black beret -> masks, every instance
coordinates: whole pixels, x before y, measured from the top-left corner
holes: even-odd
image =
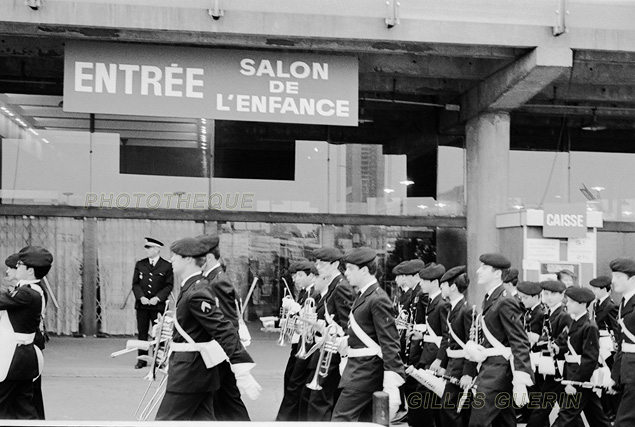
[[[540,294],[542,290],[541,284],[537,282],[521,281],[517,287],[517,291],[526,295],[533,296]]]
[[[207,252],[209,252],[218,247],[219,243],[219,238],[218,236],[208,235],[201,235],[195,238],[199,239],[203,245],[207,247]]]
[[[505,269],[510,268],[511,264],[507,258],[501,254],[495,253],[487,253],[481,255],[479,259],[482,263],[493,267],[497,269]]]
[[[618,258],[610,261],[610,267],[613,272],[620,272],[624,273],[628,275],[635,275],[635,261],[627,258]]]
[[[367,263],[373,261],[376,257],[376,251],[371,248],[367,247],[361,247],[349,250],[343,257],[343,262],[353,264],[359,266]]]
[[[164,245],[162,242],[156,239],[149,237],[145,237],[145,246],[159,247],[163,247]]]
[[[306,260],[299,260],[301,261],[296,261],[292,263],[289,269],[290,274],[296,273],[300,271],[303,271],[308,274],[314,267],[314,263],[310,261]]]
[[[418,273],[420,277],[425,280],[438,280],[444,275],[445,271],[445,267],[441,264],[437,264],[433,262],[426,266],[423,270]]]
[[[6,266],[10,268],[16,269],[17,267],[17,263],[19,259],[19,253],[15,253],[6,258],[5,263]]]
[[[183,257],[197,257],[204,256],[207,252],[207,246],[197,238],[188,237],[176,241],[171,244],[170,248],[171,252],[172,252]]]
[[[576,286],[572,286],[566,289],[565,294],[568,298],[580,303],[587,303],[591,302],[595,299],[595,295],[593,293],[590,289]]]
[[[315,250],[314,253],[316,259],[328,262],[340,261],[343,255],[342,252],[338,249],[334,247],[323,247]]]
[[[566,288],[566,286],[563,282],[550,280],[551,281],[544,281],[539,284],[542,288],[542,289],[560,293],[564,292]]]
[[[603,288],[611,285],[612,281],[611,277],[605,276],[599,276],[599,277],[592,279],[589,283],[592,287]]]
[[[53,257],[51,253],[43,247],[37,246],[28,246],[19,250],[19,260],[29,267],[50,267],[53,261]]]
[[[509,283],[513,281],[518,278],[518,274],[519,274],[518,270],[514,268],[510,268],[508,271],[508,272],[502,280],[503,280],[503,282]]]
[[[402,268],[402,274],[409,275],[413,275],[417,274],[422,270],[424,269],[426,265],[425,264],[422,260],[418,259],[413,259],[415,260],[410,260],[406,262],[406,263]]]
[[[402,261],[402,262],[395,266],[392,270],[393,275],[397,276],[400,275],[404,275],[403,268],[408,262],[409,261]]]
[[[464,266],[457,266],[452,268],[444,273],[440,280],[441,283],[446,282],[450,282],[448,283],[452,284],[453,280],[457,278],[461,274],[466,272],[466,266],[462,265]]]

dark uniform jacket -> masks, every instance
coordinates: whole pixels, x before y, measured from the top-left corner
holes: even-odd
[[[425,310],[427,306],[425,296],[422,291],[419,283],[413,288],[409,289],[408,298],[403,301],[402,310],[406,310],[408,313],[408,322],[413,324],[420,323],[425,323]],[[408,331],[404,331],[400,337],[401,357],[409,364],[416,365],[421,357],[421,348],[419,340],[414,343],[417,345],[413,345],[407,335]],[[408,355],[407,361],[406,359],[406,355]]]
[[[224,272],[219,264],[210,271],[203,275],[210,283],[212,288],[213,293],[218,300],[218,305],[226,319],[229,320],[237,329],[239,324],[238,319],[239,315],[237,311],[236,304],[237,299],[235,290],[233,286],[229,281],[228,275]]]
[[[209,284],[200,273],[187,279],[183,285],[176,304],[176,317],[181,328],[196,342],[208,342],[214,339],[220,344],[232,364],[254,362],[240,342],[237,329],[225,318],[216,304],[216,299]],[[178,393],[212,392],[219,389],[218,367],[207,369],[199,352],[173,352],[170,357],[167,391]],[[188,342],[175,328],[173,334],[173,342],[178,343]]]
[[[383,389],[383,371],[393,371],[405,379],[405,374],[403,364],[399,356],[399,340],[394,319],[392,304],[386,293],[380,287],[376,281],[361,295],[354,302],[351,313],[362,330],[381,347],[383,359],[377,356],[349,358],[340,383],[340,388],[355,389],[365,391],[378,391]],[[349,347],[355,349],[366,347],[349,326],[347,333]]]
[[[599,330],[603,330],[612,331],[615,335],[618,331],[617,318],[619,309],[617,304],[614,303],[610,296],[607,296],[603,302],[595,307],[595,322]]]
[[[43,301],[40,293],[30,287],[30,285],[23,285],[10,292],[8,290],[0,293],[0,310],[6,310],[7,315],[15,333],[30,334],[36,333],[39,329]],[[6,380],[27,381],[32,380],[38,376],[38,363],[34,344],[18,345],[15,350],[9,369]],[[0,343],[0,345],[7,345],[4,343]]]
[[[431,328],[437,336],[442,337],[447,334],[447,318],[450,307],[450,303],[444,301],[439,293],[434,299],[429,301],[425,314],[429,328]],[[435,343],[422,341],[421,344],[422,349],[421,354],[417,368],[427,368],[437,359],[442,361],[446,356],[445,352],[447,343],[442,340],[439,347]],[[425,335],[430,333],[426,331]]]
[[[595,323],[589,319],[588,312],[579,319],[572,322],[568,336],[571,345],[577,355],[581,356],[581,362],[579,365],[575,363],[565,363],[564,376],[566,380],[585,382],[589,381],[593,373],[598,366],[599,348],[599,331]],[[559,349],[561,355],[569,353],[569,346]]]
[[[617,337],[618,349],[612,371],[612,379],[619,384],[631,384],[635,383],[635,353],[631,353],[622,351],[622,343],[635,344],[635,343],[624,334],[620,325]],[[628,302],[621,308],[620,315],[626,327],[631,334],[635,335],[635,296],[630,298]]]
[[[550,312],[548,319],[545,315],[546,331],[551,332],[549,337],[543,334],[540,341],[545,343],[537,346],[538,350],[547,351],[548,349],[546,342],[550,339],[561,349],[567,346],[567,340],[569,329],[573,320],[568,313],[564,305],[560,305],[551,314]],[[556,356],[557,359],[562,360],[564,359],[564,353],[560,352]]]
[[[464,297],[457,302],[453,309],[449,313],[447,319],[448,326],[447,333],[444,337],[444,345],[447,349],[456,350],[460,350],[463,348],[453,337],[450,333],[450,327],[455,335],[465,344],[470,338],[470,331],[472,323],[472,310],[468,305]],[[475,363],[468,361],[464,358],[451,358],[446,355],[442,362],[441,367],[446,369],[446,374],[459,379],[466,374],[474,378],[477,373]]]
[[[159,257],[156,264],[153,267],[147,257],[138,261],[135,266],[132,286],[136,301],[135,304],[135,309],[152,310],[163,312],[165,309],[165,303],[173,287],[173,273],[171,263]],[[160,299],[160,303],[153,305],[142,305],[139,298],[144,297],[150,299],[156,296]]]
[[[514,370],[528,373],[533,381],[533,372],[530,361],[528,337],[523,327],[523,310],[518,300],[507,293],[502,285],[495,289],[489,297],[483,303],[483,321],[490,332],[503,346],[512,348]],[[497,356],[487,358],[482,364],[479,374],[479,380],[486,369],[496,372],[497,381],[505,381],[505,372],[510,369],[509,361]],[[482,346],[486,348],[493,348],[492,344],[485,338]],[[482,377],[490,378],[492,371]]]
[[[342,275],[338,275],[332,280],[324,297],[315,296],[317,302],[316,307],[316,311],[318,319],[325,319],[325,312],[327,311],[334,321],[346,331],[348,324],[349,314],[355,298],[353,289],[348,282]]]
[[[525,312],[524,321],[524,327],[526,332],[530,332],[538,334],[540,337],[543,333],[543,327],[545,319],[545,312],[542,304],[538,303],[535,307],[529,309]],[[536,352],[541,349],[536,343],[532,345],[531,351]]]

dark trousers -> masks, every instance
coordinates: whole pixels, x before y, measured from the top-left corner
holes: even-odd
[[[308,402],[302,405],[302,393],[304,388],[306,388],[306,384],[310,381],[308,367],[308,359],[297,359],[296,361],[286,389],[275,421],[306,421],[307,414],[305,410],[301,410],[301,406],[308,408]]]
[[[614,427],[630,427],[635,426],[635,383],[628,383],[630,384],[625,384],[622,393],[622,399],[619,407],[617,413],[614,425]]]
[[[153,310],[137,309],[136,313],[138,333],[138,339],[143,341],[147,341],[149,336],[149,330],[153,323],[157,318],[159,313],[157,310]],[[142,355],[148,354],[148,352],[143,350],[139,350],[137,354]]]
[[[464,391],[458,385],[447,383],[444,391],[443,404],[440,410],[440,419],[439,426],[448,427],[465,427],[468,425],[470,416],[470,398],[468,397],[462,405],[462,409],[458,412],[459,404]]]
[[[291,352],[285,369],[284,376],[284,380],[283,384],[284,386],[284,390],[286,390],[288,385],[289,380],[293,372],[297,358],[294,356],[297,352],[298,348],[298,344],[296,343],[291,345]]]
[[[37,413],[33,403],[33,381],[29,380],[24,381],[6,380],[0,383],[0,419],[37,419]]]
[[[37,416],[37,419],[41,420],[45,420],[45,415],[43,399],[41,384],[42,386],[42,378],[40,375],[33,383],[33,404],[35,408]]]
[[[476,384],[478,388],[474,396],[470,418],[469,427],[507,427],[516,425],[515,407],[512,404],[512,376],[509,362],[500,356],[495,356],[487,359],[481,366]]]
[[[564,403],[553,426],[556,427],[569,427],[572,423],[576,425],[582,423],[580,415],[583,412],[590,426],[597,427],[610,427],[611,424],[604,412],[599,398],[595,392],[589,389],[577,388],[578,395],[575,399],[572,395],[570,399],[563,399]],[[631,407],[633,403],[631,400]],[[628,424],[631,426],[634,424]]]
[[[155,419],[159,421],[168,421],[172,420],[187,421],[215,421],[216,418],[213,404],[215,392],[195,393],[180,393],[166,392],[157,412]]]
[[[342,390],[333,411],[333,415],[331,421],[338,422],[372,422],[372,404],[374,391],[357,390],[348,388]]]
[[[318,382],[322,389],[320,390],[312,390],[307,387],[304,388],[310,393],[307,399],[308,403],[307,416],[308,421],[331,421],[333,410],[336,402],[338,399],[340,390],[338,388],[341,377],[339,371],[339,367],[340,359],[339,355],[333,355],[328,370],[328,375],[324,378],[318,376]],[[309,378],[314,379],[315,369],[310,372]]]
[[[540,388],[539,392],[540,398],[535,400],[531,400],[529,405],[530,413],[529,419],[527,423],[527,427],[550,427],[549,417],[555,402],[559,402],[564,395],[564,387],[560,382],[555,381],[555,376],[547,375],[540,383]],[[573,424],[567,427],[582,427],[583,425],[581,418],[576,419],[572,418]],[[542,376],[543,374],[535,374]],[[539,404],[532,404],[536,402]]]
[[[216,417],[218,421],[251,421],[248,412],[241,398],[240,392],[237,386],[235,376],[231,369],[229,362],[224,362],[217,366],[220,382],[220,388],[214,396],[214,405]]]
[[[408,404],[408,425],[418,427],[436,426],[441,427],[441,414],[440,410],[442,402],[437,395],[422,385],[418,384],[414,393],[410,393]]]

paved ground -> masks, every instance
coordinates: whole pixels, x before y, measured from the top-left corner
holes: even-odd
[[[134,370],[135,355],[132,353],[115,358],[110,357],[111,353],[125,348],[126,338],[88,338],[52,337],[44,353],[45,365],[43,376],[43,391],[47,420],[76,420],[119,421],[134,420],[134,413],[149,382],[143,379],[148,370]],[[244,400],[253,420],[262,421],[274,421],[282,396],[283,371],[290,351],[289,347],[279,347],[276,342],[278,338],[277,334],[259,332],[260,324],[253,323],[248,324],[252,335],[252,343],[248,350],[257,363],[253,373],[263,388],[261,397],[257,401]]]

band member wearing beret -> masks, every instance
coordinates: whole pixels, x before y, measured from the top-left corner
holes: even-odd
[[[197,238],[185,238],[171,244],[173,272],[181,279],[181,288],[175,308],[173,339],[170,348],[172,352],[169,358],[169,372],[165,395],[156,414],[156,420],[216,420],[215,395],[221,387],[221,379],[219,372],[223,369],[220,365],[229,364],[239,390],[252,398],[258,398],[260,387],[249,372],[255,364],[240,342],[237,331],[229,320],[225,319],[216,303],[216,299],[207,280],[201,275],[201,268],[205,262],[206,247]]]
[[[44,418],[43,404],[41,400],[41,392],[35,390],[40,384],[35,385],[40,376],[43,362],[41,348],[43,341],[41,329],[45,303],[45,295],[40,281],[50,270],[53,258],[49,251],[41,247],[30,246],[21,249],[17,263],[16,278],[19,282],[13,291],[0,292],[0,335],[4,338],[0,345],[0,419],[33,419]],[[39,346],[34,343],[38,337],[42,338]]]
[[[391,419],[396,413],[400,403],[399,387],[404,383],[404,367],[399,355],[399,338],[395,323],[390,299],[380,287],[374,275],[377,273],[376,252],[367,246],[350,250],[343,259],[346,265],[346,277],[358,294],[349,316],[348,339],[348,348],[341,352],[347,352],[348,360],[340,382],[341,394],[334,408],[332,420],[349,422],[362,421],[372,421],[372,394],[383,389],[389,396],[389,415]]]
[[[579,416],[583,412],[590,426],[607,427],[611,425],[603,410],[600,399],[593,390],[574,383],[588,383],[591,379],[594,372],[598,366],[599,348],[599,332],[597,326],[589,317],[587,310],[589,305],[594,299],[594,294],[590,289],[573,286],[566,289],[568,312],[573,319],[568,336],[567,345],[563,348],[559,348],[559,352],[565,355],[564,378],[566,384],[564,390],[567,395],[572,396],[577,395],[577,398],[563,400],[563,405],[554,424],[555,427],[564,427],[579,421]],[[568,380],[575,384],[566,383]]]
[[[136,300],[135,305],[138,334],[139,340],[148,340],[149,329],[157,318],[165,309],[165,304],[173,286],[173,274],[171,264],[159,256],[163,242],[146,236],[144,246],[147,257],[138,261],[135,266],[132,282],[132,288]],[[141,358],[136,362],[135,369],[141,369],[147,365],[146,361]],[[139,350],[139,356],[147,355],[147,351]]]
[[[530,363],[528,338],[523,326],[523,310],[518,300],[505,291],[502,280],[510,266],[510,261],[501,254],[489,253],[480,256],[481,264],[477,271],[477,284],[487,291],[483,302],[481,327],[483,334],[483,345],[466,344],[466,358],[481,364],[476,383],[478,390],[476,398],[484,398],[483,405],[473,405],[469,426],[474,427],[487,427],[492,425],[511,426],[516,424],[515,411],[512,403],[521,406],[527,402],[527,388],[533,384],[533,371]]]
[[[617,337],[618,349],[612,371],[612,379],[616,386],[622,388],[622,398],[616,416],[614,425],[621,427],[631,426],[635,425],[635,377],[635,297],[635,261],[627,258],[619,258],[611,261],[610,266],[612,273],[612,283],[615,291],[622,294],[622,299],[618,311],[618,323],[620,332]]]

